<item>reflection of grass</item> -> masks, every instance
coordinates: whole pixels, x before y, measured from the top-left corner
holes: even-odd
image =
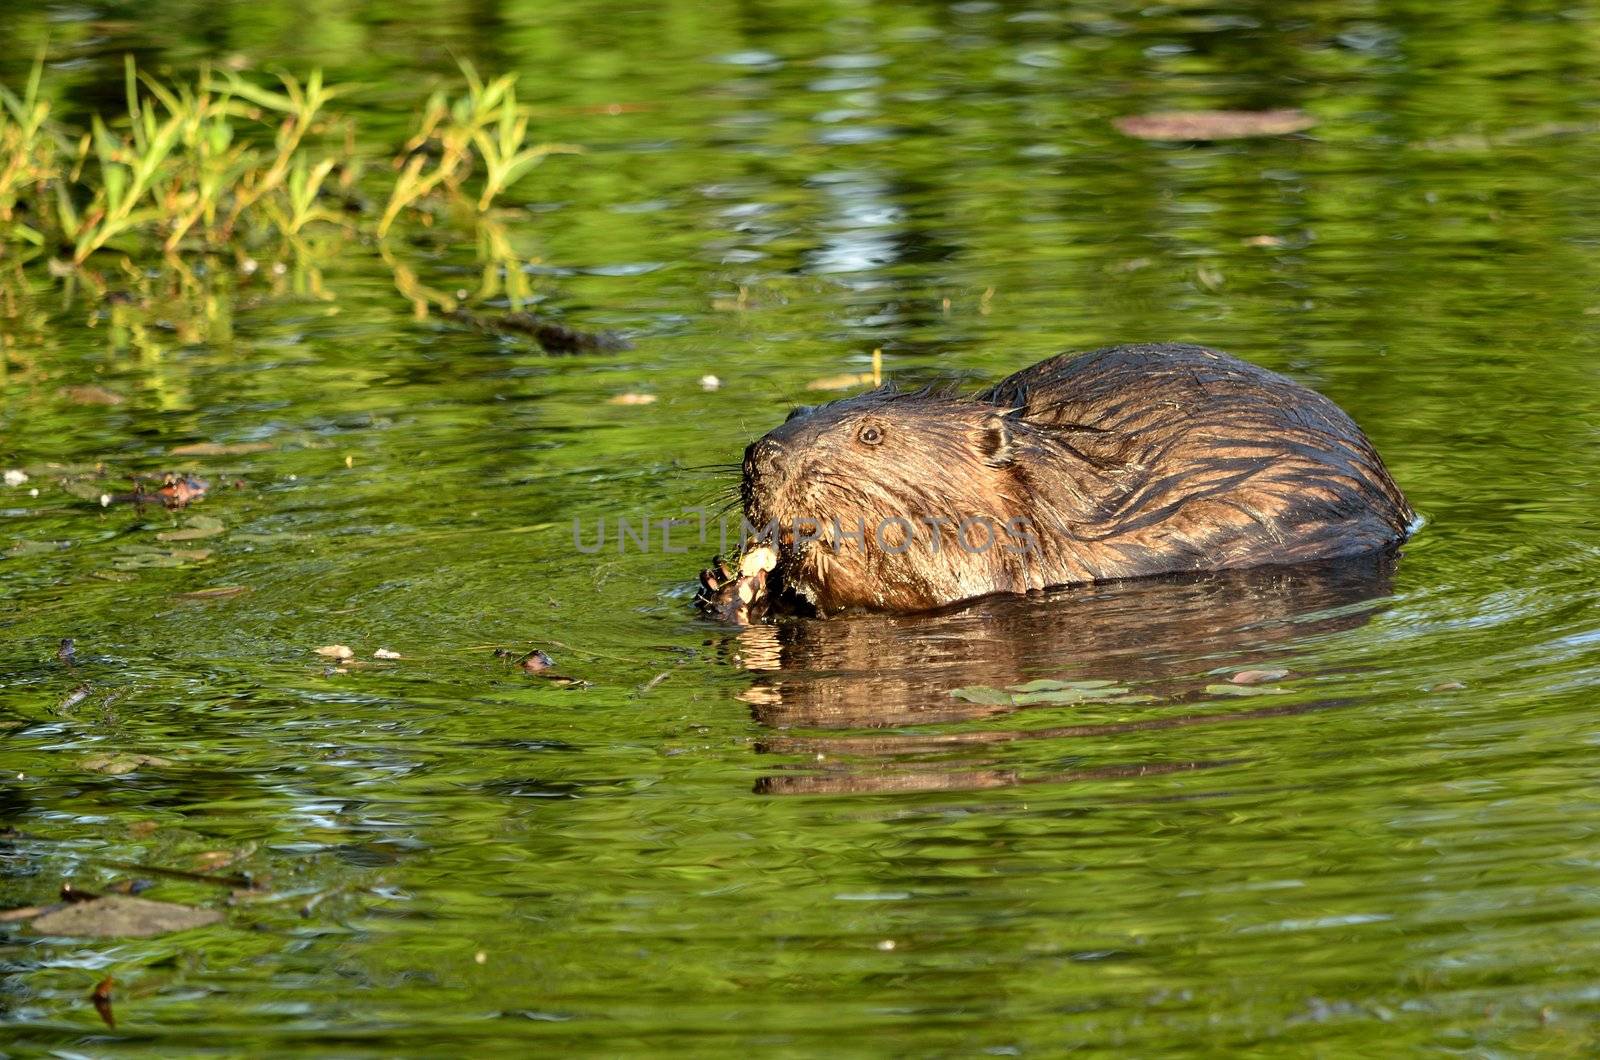
[[[0,248],[14,248],[13,260],[48,256],[56,273],[81,267],[97,254],[114,249],[134,258],[163,252],[172,260],[189,253],[279,245],[298,258],[308,251],[303,234],[315,224],[385,239],[402,216],[420,210],[430,224],[439,202],[473,219],[486,268],[485,291],[501,292],[487,273],[504,274],[506,292],[515,303],[526,297],[526,282],[502,228],[481,215],[550,153],[577,150],[565,145],[529,142],[529,114],[517,101],[513,74],[484,82],[470,66],[462,66],[467,91],[453,100],[441,91],[428,100],[415,135],[408,141],[381,214],[369,219],[345,208],[360,201],[363,162],[350,118],[329,115],[329,104],[343,92],[314,71],[303,82],[285,73],[273,89],[203,67],[191,83],[166,84],[125,63],[126,115],[91,117],[88,130],[71,130],[53,119],[40,56],[20,94],[0,85]],[[428,300],[424,290],[407,292],[425,313]]]

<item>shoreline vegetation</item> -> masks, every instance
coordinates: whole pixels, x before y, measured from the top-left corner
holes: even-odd
[[[161,80],[124,58],[124,113],[91,115],[85,128],[57,120],[41,53],[20,91],[0,83],[0,318],[19,319],[40,275],[105,302],[189,301],[220,272],[247,278],[266,267],[280,276],[293,270],[297,292],[327,299],[316,264],[357,247],[381,259],[418,320],[433,316],[485,330],[529,337],[552,353],[627,348],[620,336],[587,334],[533,316],[526,310],[537,298],[529,273],[540,261],[520,253],[496,203],[550,155],[581,152],[576,145],[536,141],[528,108],[517,100],[515,73],[485,80],[469,63],[460,63],[461,84],[433,92],[421,105],[411,134],[390,154],[362,146],[355,119],[337,108],[348,87],[326,83],[319,69],[301,79],[282,71],[271,88],[203,64],[189,81]],[[481,274],[476,291],[430,287],[407,252],[415,234],[437,227],[460,233],[454,240],[474,247]]]

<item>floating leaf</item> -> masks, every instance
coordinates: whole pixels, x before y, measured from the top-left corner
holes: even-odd
[[[167,553],[172,557],[183,562],[198,562],[209,558],[212,554],[209,549],[195,549],[191,550],[175,549]]]
[[[551,669],[554,665],[553,658],[547,653],[542,650],[535,649],[523,656],[519,661],[518,665],[525,671],[531,673],[540,673]]]
[[[59,393],[63,397],[76,404],[83,405],[117,406],[123,404],[126,400],[125,396],[98,385],[84,385],[63,388]]]
[[[1206,685],[1204,690],[1206,694],[1220,696],[1252,696],[1272,694],[1285,694],[1287,690],[1279,687],[1267,686],[1246,686],[1219,683]]]
[[[99,982],[91,994],[90,999],[98,1014],[107,1027],[114,1030],[116,1025],[112,1002],[112,992],[115,981],[113,977],[107,976]]]
[[[1232,683],[1238,685],[1253,685],[1280,680],[1289,674],[1288,669],[1254,669],[1237,672],[1228,679]]]
[[[101,496],[106,493],[106,487],[104,483],[96,481],[72,478],[61,482],[61,487],[64,492],[79,499],[99,503]]]
[[[109,895],[92,901],[71,904],[40,916],[32,921],[31,928],[36,934],[75,937],[142,937],[168,933],[216,923],[224,918],[218,911],[121,895]]]
[[[0,923],[10,923],[25,920],[31,920],[46,912],[51,907],[47,906],[25,906],[0,911]]]
[[[948,693],[951,697],[975,704],[995,706],[1005,706],[1012,705],[1012,696],[1003,690],[987,686],[969,686],[953,689]]]
[[[204,442],[191,443],[174,447],[169,451],[171,455],[190,456],[243,455],[269,451],[275,448],[273,443],[262,441],[255,442],[229,443]]]
[[[641,393],[622,393],[614,396],[607,400],[609,404],[618,405],[644,405],[656,403],[657,395]]]
[[[178,599],[202,601],[228,598],[246,594],[252,591],[249,586],[239,585],[228,585],[206,588],[177,594]]]
[[[340,644],[335,644],[316,648],[314,653],[327,657],[339,660],[348,660],[354,658],[354,652],[350,647]]]
[[[193,500],[203,496],[209,488],[209,482],[193,476],[168,473],[163,476],[163,483],[155,492],[167,507],[176,508],[185,506]]]
[[[187,526],[182,529],[161,532],[156,535],[157,539],[163,541],[184,541],[204,539],[222,534],[227,530],[222,520],[207,516],[190,516],[186,521]]]
[[[130,753],[112,753],[88,756],[79,763],[81,767],[90,771],[115,776],[131,773],[144,766],[169,766],[173,764],[170,760],[154,756]]]
[[[1205,110],[1156,112],[1119,118],[1112,123],[1117,130],[1130,137],[1154,141],[1206,141],[1283,135],[1304,130],[1316,125],[1316,119],[1294,107],[1262,111]]]
[[[43,555],[57,552],[66,547],[64,543],[37,541],[20,539],[13,542],[10,547],[6,550],[9,555],[16,557]]]
[[[1089,691],[1114,688],[1116,683],[1110,680],[1102,679],[1068,680],[1055,680],[1043,679],[1027,682],[1026,684],[1007,686],[1010,691],[1024,693],[1067,690]]]
[[[1067,688],[1030,692],[1018,692],[1013,697],[1013,702],[1018,706],[1039,705],[1070,705],[1084,702],[1088,700],[1105,698],[1107,693],[1097,690],[1086,690]]]
[[[181,549],[163,549],[152,546],[126,545],[119,550],[124,554],[117,558],[114,564],[118,570],[131,570],[153,568],[175,568],[210,558],[211,551],[204,549],[187,550]]]
[[[1010,690],[1015,693],[1012,701],[1018,705],[1068,705],[1091,700],[1101,700],[1126,692],[1126,688],[1112,681],[1103,679],[1084,679],[1080,680],[1036,680],[1022,685],[1010,686]]]

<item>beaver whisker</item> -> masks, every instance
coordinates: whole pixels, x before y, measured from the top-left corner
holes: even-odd
[[[738,462],[726,462],[700,465],[690,465],[678,466],[670,469],[675,472],[684,472],[697,473],[701,472],[714,473],[723,473],[742,469],[742,464]]]

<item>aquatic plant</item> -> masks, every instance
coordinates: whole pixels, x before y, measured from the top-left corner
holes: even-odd
[[[191,82],[167,84],[124,60],[126,115],[91,115],[87,130],[74,130],[56,120],[44,89],[44,55],[38,57],[20,94],[0,84],[0,242],[78,267],[103,250],[174,255],[280,240],[304,251],[303,233],[320,223],[383,240],[403,215],[438,199],[476,219],[549,154],[578,151],[578,147],[530,140],[530,113],[517,100],[515,74],[484,81],[470,64],[461,65],[466,90],[456,96],[436,91],[422,108],[419,124],[393,165],[395,175],[387,192],[360,186],[371,156],[360,150],[352,119],[331,113],[329,104],[349,89],[327,84],[319,70],[301,79],[279,72],[277,87],[263,87],[233,72],[201,67]],[[492,226],[474,234],[487,262],[504,264],[512,255],[503,231]],[[386,204],[374,221],[359,209],[369,192]],[[508,278],[512,298],[527,294]]]
[[[428,99],[419,132],[405,145],[408,155],[378,226],[378,236],[383,237],[401,211],[441,186],[458,193],[475,168],[475,158],[484,165],[483,187],[475,203],[478,211],[488,211],[494,199],[550,154],[579,151],[575,145],[548,143],[531,144],[528,140],[529,114],[516,100],[516,75],[508,73],[485,84],[469,62],[460,64],[468,92],[452,100],[439,91]]]

